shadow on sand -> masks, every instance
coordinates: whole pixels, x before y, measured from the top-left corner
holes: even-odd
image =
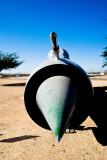
[[[85,126],[79,126],[74,129],[78,130],[82,130],[80,131],[87,130],[92,130],[95,137],[98,142],[104,146],[106,146],[107,144],[107,132],[105,128],[103,128],[97,127],[99,128],[95,127],[89,127],[85,128]]]
[[[96,138],[97,141],[104,146],[106,146],[107,144],[107,86],[103,86],[105,87],[96,87],[92,88],[94,89],[94,98],[93,105],[90,110],[90,115],[89,115],[95,123],[96,123],[97,127],[90,127],[84,128],[84,126],[79,126],[74,129],[79,130],[88,130],[92,129],[93,133]]]
[[[98,128],[93,128],[92,130],[96,138],[99,143],[105,146],[106,144],[107,146],[107,86],[103,86],[105,87],[94,87],[94,102],[92,107],[90,111],[90,116],[92,119],[96,124]]]
[[[40,137],[41,136],[36,136],[27,135],[23,136],[17,137],[6,139],[1,140],[0,142],[11,143],[21,141],[28,139]]]
[[[5,84],[2,86],[25,86],[26,83],[14,83],[12,84]]]

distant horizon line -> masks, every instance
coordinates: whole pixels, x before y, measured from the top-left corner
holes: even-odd
[[[13,74],[18,75],[29,75],[33,72],[28,73],[30,72],[24,72],[20,73],[22,72],[11,73],[13,72],[9,73],[8,72],[6,73],[0,72],[0,74],[15,75]],[[89,71],[84,71],[87,73],[107,73],[107,70],[103,71],[99,70],[95,71],[97,70],[91,70]]]

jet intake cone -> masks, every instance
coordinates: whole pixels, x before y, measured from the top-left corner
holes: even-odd
[[[52,131],[53,131],[56,137],[60,137],[61,138],[65,130],[68,126],[71,118],[75,109],[77,98],[77,92],[75,86],[70,78],[65,76],[54,76],[45,80],[39,87],[37,91],[36,98],[36,102],[38,107],[42,113]]]

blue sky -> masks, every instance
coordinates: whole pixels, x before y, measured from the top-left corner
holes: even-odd
[[[107,46],[107,41],[105,38],[107,35],[107,0],[53,0],[55,1],[49,0],[0,0],[0,50],[11,53],[11,52],[15,52],[19,55],[21,60],[24,60],[24,63],[16,69],[12,69],[11,71],[3,71],[1,72],[16,73],[31,73],[37,65],[41,63],[46,60],[48,52],[51,50],[52,46],[50,39],[50,33],[54,31],[57,33],[58,39],[58,43],[60,47],[65,49],[68,51],[71,60],[79,64],[84,70],[89,71],[102,71],[102,65],[103,59],[99,56],[102,54],[104,46]]]

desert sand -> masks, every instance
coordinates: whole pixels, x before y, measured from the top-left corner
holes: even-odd
[[[53,134],[52,131],[46,130],[40,127],[35,123],[31,119],[28,114],[25,108],[24,101],[24,91],[26,80],[22,79],[0,79],[0,160],[107,160],[107,138],[105,133],[104,126],[99,131],[98,127],[100,126],[100,119],[98,122],[98,126],[96,122],[92,117],[88,116],[88,118],[76,129],[76,133],[71,133],[66,134],[65,133],[59,144],[56,138]],[[102,88],[107,88],[107,79],[101,79],[101,76],[100,79],[91,79],[93,87],[96,87],[96,91]],[[104,92],[107,98],[107,89],[105,89]],[[102,103],[100,110],[104,109],[103,108],[103,103]],[[103,114],[101,118],[105,116],[105,113],[100,113]],[[105,121],[103,125],[107,125]],[[93,117],[95,116],[93,113]]]

